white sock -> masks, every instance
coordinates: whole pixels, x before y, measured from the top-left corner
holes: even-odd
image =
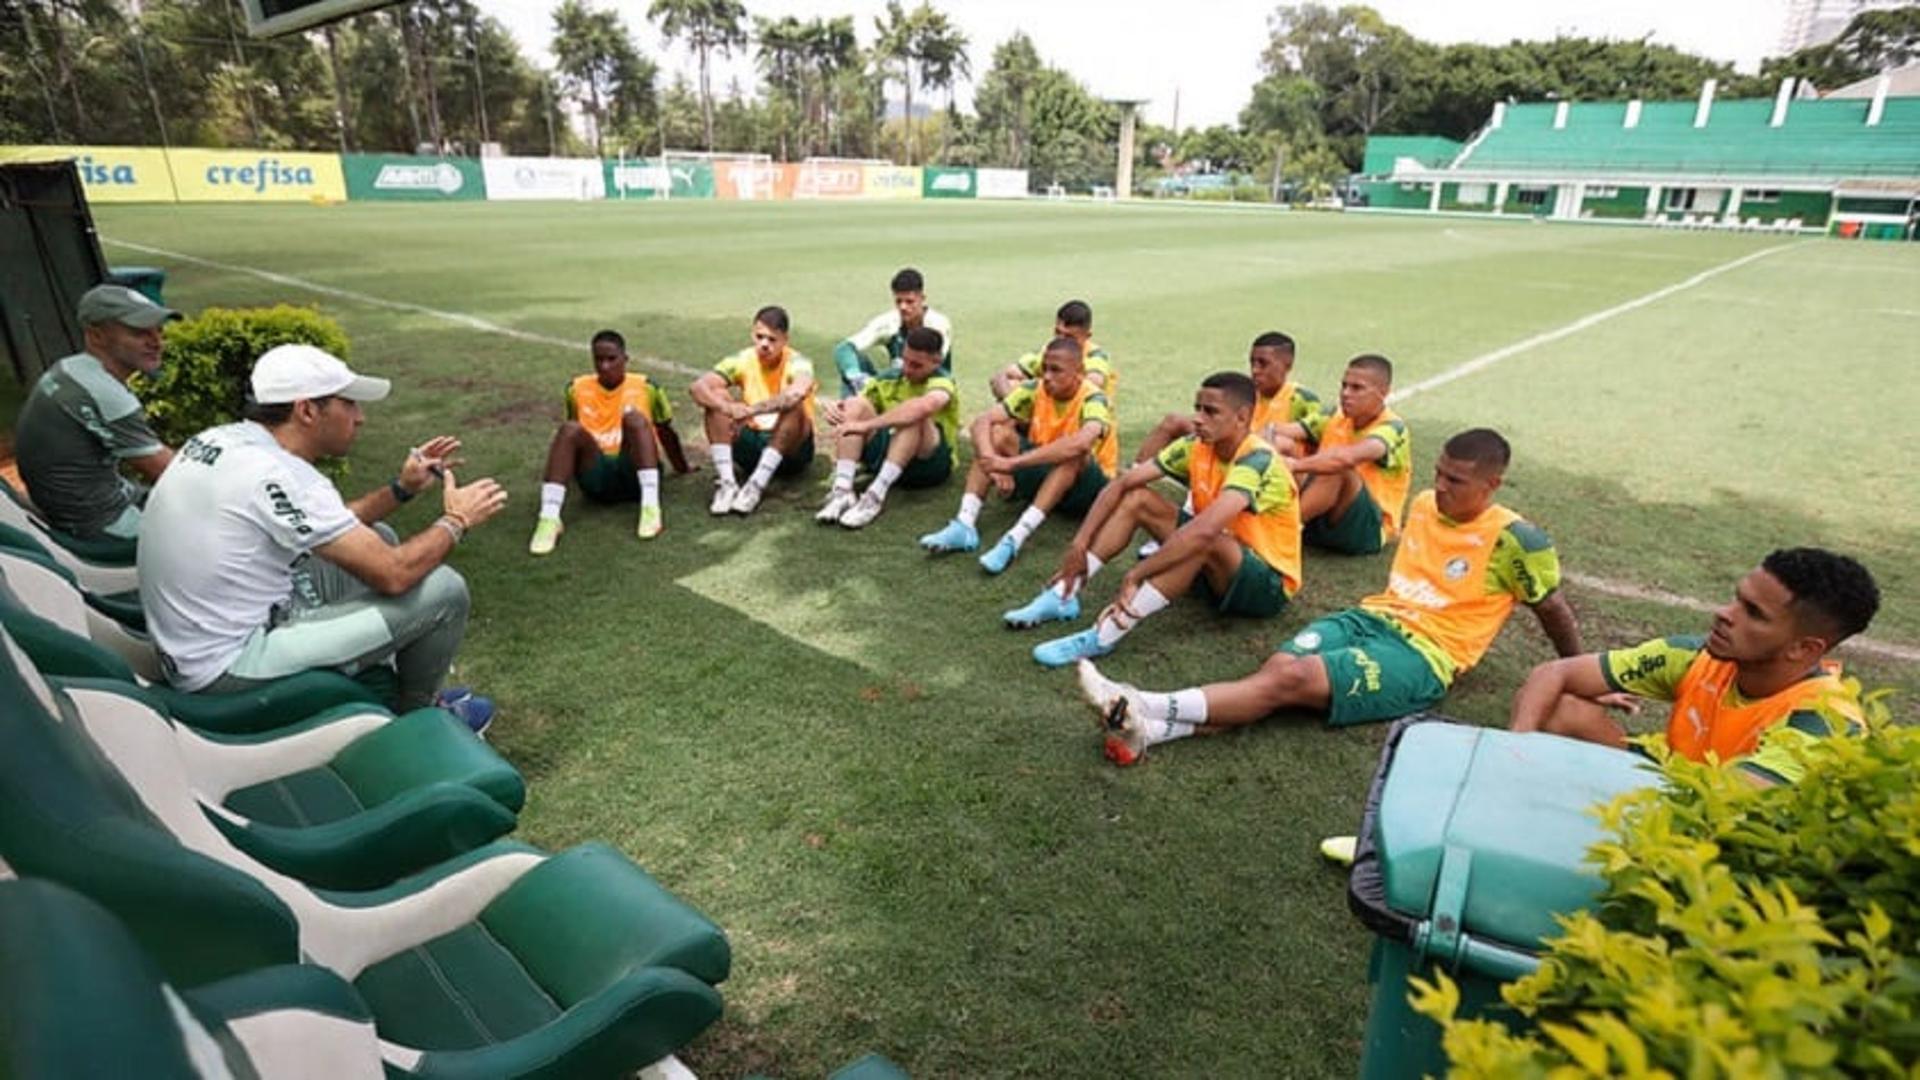
[[[982,497],[969,492],[964,494],[961,500],[956,520],[969,527],[974,527],[982,507]]]
[[[1196,725],[1176,721],[1154,720],[1142,721],[1141,731],[1145,744],[1150,746],[1194,735]]]
[[[1166,608],[1170,601],[1149,583],[1141,586],[1136,592],[1132,607],[1139,618],[1123,624],[1117,612],[1098,621],[1095,628],[1098,641],[1105,648],[1115,644],[1144,619]]]
[[[660,475],[658,467],[637,470],[642,506],[655,507],[659,506],[659,489]]]
[[[853,487],[858,463],[853,459],[836,459],[832,479],[832,491],[836,493],[843,492],[851,492]]]
[[[1206,722],[1207,707],[1204,693],[1198,687],[1169,693],[1141,692],[1138,697],[1144,719],[1175,722],[1185,725],[1195,725]]]
[[[710,454],[716,473],[716,483],[721,486],[732,486],[735,482],[733,454],[731,444],[721,443],[710,446]]]
[[[1007,534],[1017,551],[1044,521],[1046,517],[1045,512],[1033,507],[1028,507],[1020,516]]]
[[[882,466],[867,490],[867,495],[876,500],[884,500],[893,484],[903,472],[902,466],[888,460]]]
[[[1068,582],[1062,581],[1056,586],[1056,590],[1063,600],[1068,599],[1080,588],[1091,582],[1094,576],[1104,564],[1104,560],[1090,552],[1086,557],[1086,570],[1085,575],[1078,585],[1070,590]]]
[[[539,517],[543,519],[559,520],[567,490],[567,485],[557,483],[543,482],[541,486],[541,501]]]
[[[748,482],[749,486],[764,488],[773,476],[783,459],[783,455],[776,449],[768,447],[763,452]]]

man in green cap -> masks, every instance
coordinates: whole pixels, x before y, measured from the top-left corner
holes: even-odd
[[[76,311],[84,332],[85,350],[57,361],[38,378],[18,417],[15,434],[18,465],[29,496],[51,527],[87,541],[124,541],[128,558],[132,557],[146,488],[123,474],[124,465],[148,485],[157,480],[174,455],[153,431],[141,403],[125,385],[135,372],[151,374],[160,367],[164,324],[182,316],[130,288],[103,283],[83,293]]]

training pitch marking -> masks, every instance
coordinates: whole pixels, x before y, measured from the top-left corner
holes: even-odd
[[[127,241],[102,237],[106,243],[209,268],[256,277],[270,282],[372,306],[424,315],[471,329],[531,343],[578,350],[579,342],[502,325],[468,314],[432,308],[422,305],[379,297],[262,269],[226,263]],[[698,376],[704,370],[657,357],[635,357],[644,365],[686,376]]]
[[[1711,613],[1722,606],[1669,591],[1578,573],[1565,573],[1564,579],[1575,586],[1612,597],[1659,604],[1704,613]],[[1905,662],[1920,662],[1920,649],[1861,637],[1855,637],[1841,643],[1840,650]]]
[[[1463,362],[1435,375],[1393,392],[1387,400],[1395,404],[1474,374],[1512,357],[1583,331],[1604,322],[1695,287],[1720,275],[1768,256],[1811,242],[1803,241],[1764,249],[1705,270],[1683,280],[1604,310],[1592,313],[1572,322]]]

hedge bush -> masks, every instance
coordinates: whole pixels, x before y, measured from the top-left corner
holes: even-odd
[[[167,444],[177,447],[199,431],[239,419],[252,367],[259,355],[278,344],[301,343],[317,346],[345,360],[350,348],[346,334],[336,321],[308,308],[280,305],[271,308],[249,309],[208,308],[196,316],[167,327],[162,366],[154,377],[136,375],[131,387],[142,400],[155,430]],[[330,463],[330,470],[338,476],[344,468]]]
[[[1442,973],[1434,983],[1416,982],[1415,1007],[1441,1024],[1453,1075],[1463,1077],[1718,1076],[1920,1076],[1920,786],[1920,730],[1892,725],[1882,695],[1871,695],[1865,735],[1826,739],[1800,753],[1807,772],[1798,784],[1759,788],[1734,771],[1669,757],[1661,763],[1665,785],[1620,796],[1601,812],[1609,837],[1588,853],[1607,883],[1596,910],[1562,919],[1563,935],[1549,942],[1539,971],[1503,988],[1503,998],[1537,1027],[1518,1032],[1495,1020],[1457,1018],[1458,990]]]

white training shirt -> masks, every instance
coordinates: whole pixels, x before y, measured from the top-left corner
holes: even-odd
[[[863,352],[874,345],[889,340],[901,331],[901,318],[897,309],[891,308],[877,316],[848,339],[857,349]],[[942,358],[949,356],[952,350],[952,330],[950,320],[943,314],[929,307],[924,312],[922,325],[940,332],[943,340]]]
[[[274,606],[291,598],[294,572],[314,548],[330,543],[361,524],[330,481],[307,462],[284,450],[265,426],[245,421],[205,430],[183,445],[150,493],[141,524],[137,558],[141,600],[155,644],[171,664],[172,683],[191,692],[205,687],[227,671],[253,633],[269,625]]]

